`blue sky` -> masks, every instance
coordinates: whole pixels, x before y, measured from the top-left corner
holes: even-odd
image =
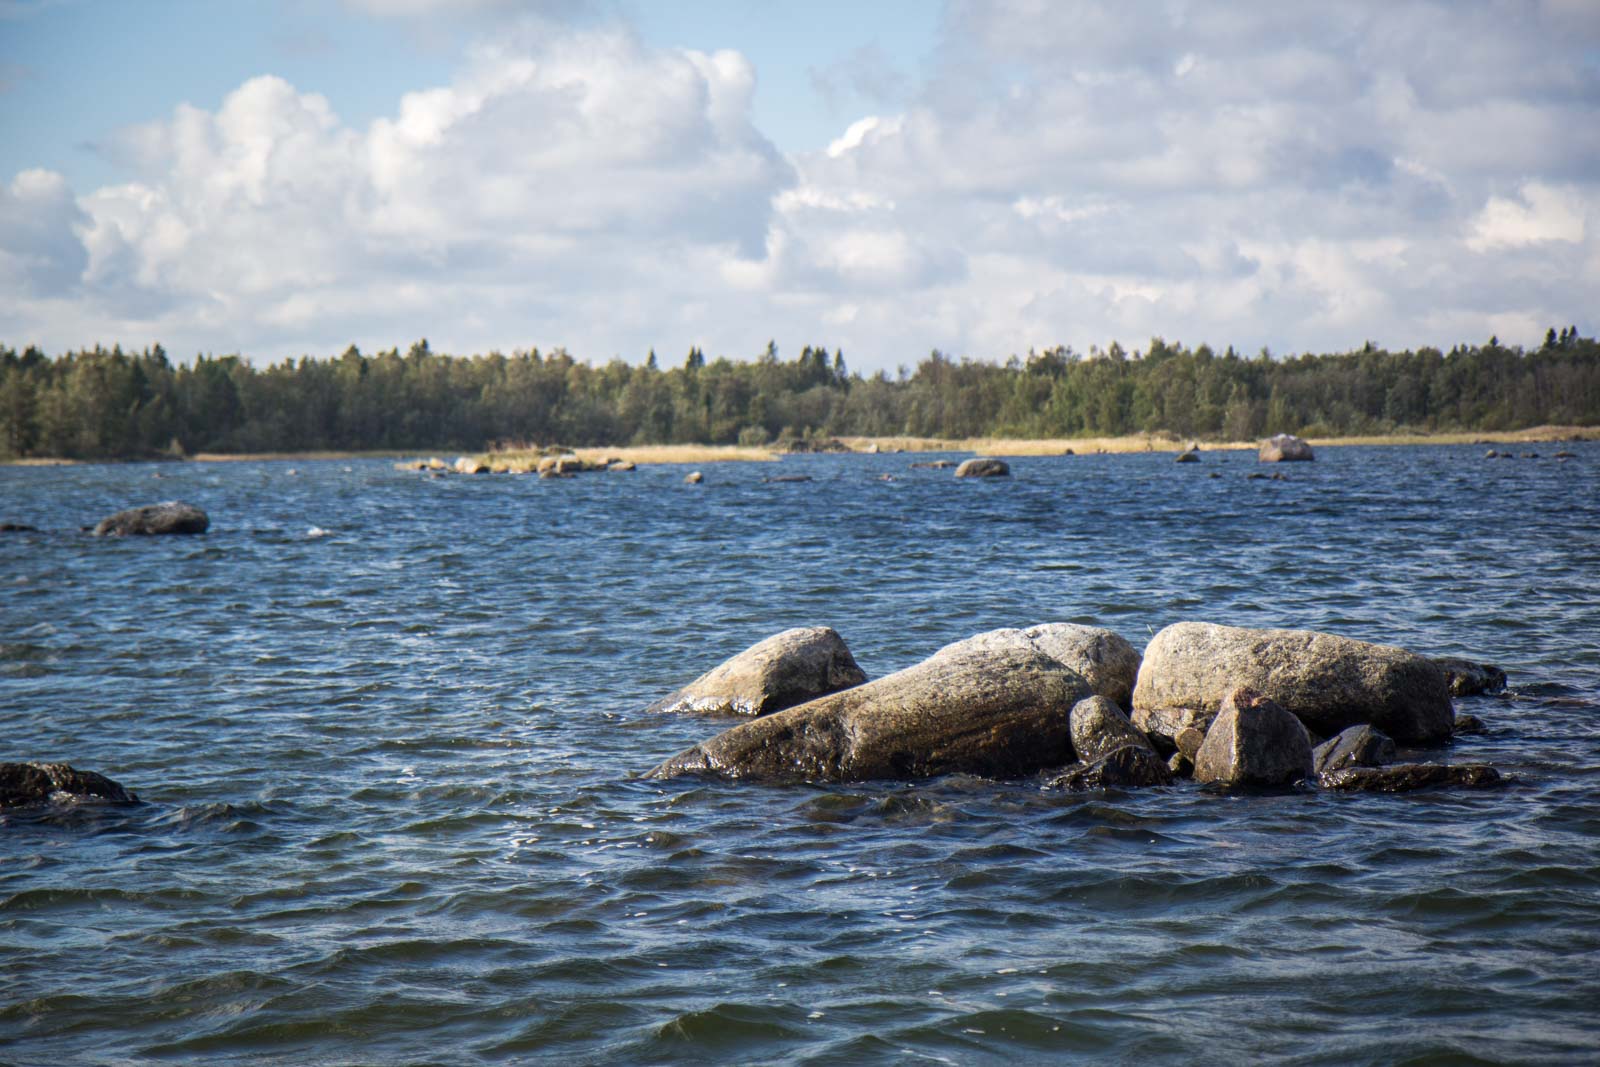
[[[933,348],[989,360],[1057,344],[1139,346],[1151,336],[1282,352],[1503,339],[1534,344],[1549,324],[1584,328],[1600,288],[1600,9],[1586,0],[1257,5],[1189,0],[1135,5],[1009,0],[647,3],[643,0],[378,0],[201,3],[190,0],[0,0],[0,344],[164,344],[175,353],[239,351],[260,360],[429,341],[446,352],[562,346],[593,361],[702,348],[737,357],[815,342],[845,348],[858,370],[914,362]]]

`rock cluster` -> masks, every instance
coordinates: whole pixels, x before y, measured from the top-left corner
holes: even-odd
[[[1004,779],[1052,771],[1047,788],[1077,790],[1164,785],[1185,777],[1218,788],[1281,789],[1311,783],[1330,789],[1389,792],[1443,785],[1485,786],[1501,780],[1495,770],[1479,765],[1396,764],[1396,738],[1415,745],[1448,740],[1456,723],[1443,672],[1431,661],[1404,650],[1311,631],[1257,630],[1179,622],[1155,635],[1142,658],[1125,639],[1099,627],[1054,623],[986,632],[946,646],[913,666],[868,683],[840,637],[827,627],[785,631],[734,657],[658,703],[651,710],[730,712],[755,717],[682,751],[648,772],[649,779],[704,776],[772,782],[916,779],[956,772]]]

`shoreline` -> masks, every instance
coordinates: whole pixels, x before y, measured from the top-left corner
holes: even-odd
[[[1183,451],[1193,442],[1202,451],[1249,451],[1259,448],[1259,440],[1235,441],[1181,438],[1168,432],[1112,437],[1026,439],[987,437],[952,440],[898,436],[880,437],[844,436],[835,439],[853,454],[935,453],[939,452],[1010,457],[1061,455],[1121,454]],[[1541,426],[1521,430],[1453,432],[1426,434],[1362,435],[1305,438],[1313,448],[1526,444],[1600,440],[1600,427]],[[569,452],[589,462],[612,458],[642,465],[777,461],[788,454],[768,446],[674,444],[576,448]],[[67,466],[94,463],[221,463],[377,459],[424,459],[420,451],[387,449],[354,451],[314,450],[301,452],[201,453],[182,458],[82,459],[40,457],[0,460],[0,465],[18,467]],[[531,469],[546,452],[534,449],[487,452],[448,453],[474,458],[490,466],[510,470]]]

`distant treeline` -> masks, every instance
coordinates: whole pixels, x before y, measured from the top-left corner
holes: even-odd
[[[175,365],[159,346],[139,352],[97,348],[54,356],[0,346],[0,457],[126,458],[167,454],[325,450],[479,450],[494,444],[757,443],[818,436],[1071,437],[1166,431],[1184,437],[1249,439],[1283,431],[1314,436],[1430,431],[1497,431],[1547,424],[1600,425],[1600,345],[1568,327],[1531,352],[1498,344],[1393,352],[1371,346],[1345,354],[1253,357],[1153,340],[1145,351],[1057,348],[996,364],[931,354],[913,369],[865,376],[848,372],[842,353],[807,344],[794,359],[781,358],[775,344],[751,361],[708,360],[696,348],[677,366],[662,369],[652,351],[646,364],[586,364],[560,350],[460,357],[433,353],[426,341],[368,356],[351,347],[334,359],[306,358],[258,368],[238,356],[206,357]]]

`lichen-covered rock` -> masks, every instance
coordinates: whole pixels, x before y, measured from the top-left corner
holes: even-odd
[[[1112,788],[1131,788],[1171,784],[1172,773],[1166,763],[1146,744],[1126,744],[1117,747],[1092,761],[1070,767],[1062,774],[1046,783],[1046,788],[1070,791],[1082,791]]]
[[[1069,709],[1092,693],[1085,679],[1038,652],[1015,647],[935,656],[881,679],[738,725],[663,762],[646,776],[656,780],[695,775],[777,782],[927,778],[952,772],[999,778],[1023,776],[1066,763],[1070,758]]]
[[[137,536],[183,534],[204,534],[209,526],[209,518],[201,509],[177,500],[133,508],[119,512],[101,521],[93,530],[94,536]]]
[[[1091,763],[1128,744],[1151,749],[1148,739],[1136,730],[1118,705],[1103,695],[1098,694],[1073,705],[1069,720],[1074,753],[1079,761]]]
[[[1252,629],[1197,622],[1179,622],[1160,630],[1146,648],[1133,695],[1132,723],[1162,746],[1172,746],[1178,730],[1187,725],[1205,729],[1228,693],[1242,685],[1256,690],[1293,713],[1312,731],[1328,737],[1354,724],[1369,723],[1401,743],[1428,743],[1449,738],[1454,716],[1443,674],[1429,659],[1405,650],[1312,631]]]
[[[97,773],[77,770],[65,763],[8,762],[0,764],[0,810],[53,801],[96,799],[114,803],[137,803],[137,797],[119,784]]]
[[[936,656],[970,650],[990,651],[1006,647],[1022,647],[1038,651],[1080,674],[1093,686],[1094,692],[1112,700],[1125,709],[1129,706],[1140,663],[1140,654],[1125,638],[1105,628],[1069,623],[1043,623],[1023,629],[1007,628],[981,633],[944,647],[936,652]]]
[[[1320,775],[1352,767],[1377,767],[1392,763],[1396,757],[1396,747],[1392,739],[1367,725],[1357,725],[1347,729],[1313,748],[1313,764],[1315,772]]]
[[[976,477],[1004,477],[1010,475],[1009,465],[1002,460],[988,457],[980,457],[966,460],[959,465],[955,472],[955,477],[961,478]]]
[[[1456,657],[1437,657],[1432,661],[1444,673],[1449,693],[1456,697],[1499,692],[1505,689],[1507,682],[1507,673],[1495,665],[1476,663]]]
[[[1315,458],[1310,445],[1299,437],[1287,434],[1279,434],[1263,442],[1259,448],[1258,457],[1259,462],[1311,461]]]
[[[1409,763],[1375,767],[1355,767],[1334,771],[1319,777],[1319,785],[1332,790],[1395,793],[1427,788],[1453,786],[1466,787],[1487,787],[1501,784],[1504,780],[1496,768],[1481,764],[1449,765]]]
[[[1194,759],[1195,781],[1233,786],[1285,786],[1312,775],[1312,751],[1306,729],[1299,720],[1275,702],[1252,689],[1241,687],[1228,694]]]
[[[648,709],[653,712],[696,712],[761,716],[866,682],[866,678],[838,633],[827,626],[790,629],[769,637],[724,662]]]

